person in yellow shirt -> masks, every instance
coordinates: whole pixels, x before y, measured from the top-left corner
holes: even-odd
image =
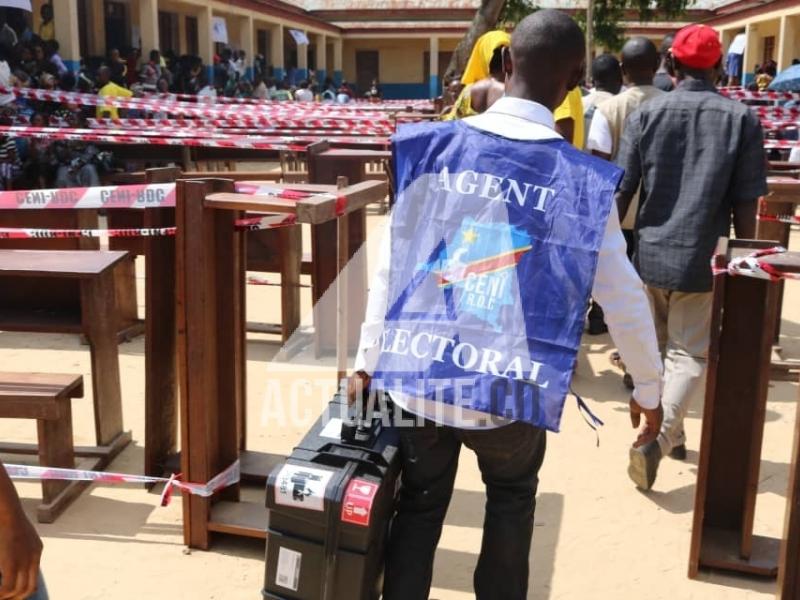
[[[461,83],[464,87],[455,102],[451,111],[442,120],[459,119],[477,114],[484,111],[495,100],[502,95],[504,88],[502,60],[497,60],[501,56],[499,52],[510,45],[510,36],[507,32],[498,30],[488,32],[480,37],[475,44],[461,79]],[[499,64],[493,65],[493,60]]]
[[[575,86],[568,94],[565,100],[554,112],[554,117],[556,124],[556,130],[575,147],[582,150],[584,147],[585,135],[584,116],[581,91],[579,86]]]
[[[99,96],[121,97],[128,98],[133,97],[133,92],[111,81],[111,71],[109,67],[103,66],[98,70],[97,79],[97,83],[99,88],[98,93]],[[119,118],[119,112],[116,107],[103,105],[97,107],[97,118]]]
[[[44,41],[49,41],[55,39],[53,6],[50,3],[42,4],[40,11],[41,21],[39,28],[39,37]]]

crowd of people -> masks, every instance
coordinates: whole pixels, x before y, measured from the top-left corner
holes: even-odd
[[[67,67],[59,52],[59,42],[55,39],[52,6],[44,3],[41,8],[41,24],[35,32],[25,19],[9,18],[0,29],[0,88],[30,88],[88,93],[117,97],[140,97],[154,93],[169,98],[178,93],[214,98],[219,96],[279,101],[348,103],[357,96],[354,87],[346,81],[336,84],[330,76],[319,82],[314,71],[310,71],[307,78],[294,83],[286,76],[275,77],[262,55],[255,56],[250,70],[245,51],[223,48],[214,58],[214,63],[209,70],[200,57],[152,50],[144,57],[138,48],[122,49],[110,48],[106,56],[82,59],[76,73]],[[0,136],[0,189],[24,189],[97,185],[103,172],[113,168],[113,156],[108,152],[100,152],[96,146],[78,141],[29,140],[22,137]],[[84,127],[89,117],[148,117],[161,118],[167,115],[158,111],[123,110],[110,106],[91,107],[68,103],[60,104],[35,101],[10,94],[0,94],[0,125],[27,124],[38,126]],[[363,97],[377,99],[382,96],[376,80]]]

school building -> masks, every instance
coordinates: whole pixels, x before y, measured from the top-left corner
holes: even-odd
[[[743,83],[753,80],[757,65],[762,65],[771,60],[776,61],[778,72],[791,65],[794,59],[800,59],[800,3],[796,0],[774,0],[766,2],[755,0],[729,0],[720,3],[715,7],[714,14],[706,23],[719,31],[724,49],[728,49],[738,34],[745,34],[745,43],[743,57]]]
[[[140,47],[145,58],[151,49],[198,55],[208,66],[224,44],[245,51],[249,62],[257,54],[263,55],[277,78],[289,72],[296,81],[305,77],[309,69],[315,69],[319,81],[328,76],[355,84],[357,90],[366,91],[373,79],[379,80],[386,98],[420,98],[437,96],[441,91],[441,78],[458,43],[468,27],[481,0],[54,0],[55,28],[63,58],[76,68],[80,57],[103,56],[112,48]],[[747,33],[745,72],[752,74],[755,66],[773,57],[782,69],[800,54],[800,2],[793,0],[696,0],[679,20],[656,19],[646,23],[637,22],[635,13],[625,14],[624,27],[627,35],[646,35],[658,43],[664,35],[690,22],[704,22],[718,29],[726,48],[738,33]],[[542,0],[536,5],[563,9],[576,13],[584,10],[586,0]],[[40,5],[49,0],[33,0],[34,31],[38,26]],[[304,33],[309,43],[297,44],[297,32]],[[227,44],[213,41],[226,38]]]

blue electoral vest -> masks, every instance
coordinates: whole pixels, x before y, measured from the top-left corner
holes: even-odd
[[[578,151],[564,140],[516,141],[476,129],[461,121],[403,126],[393,140],[396,200],[391,219],[391,259],[388,307],[373,386],[517,420],[557,431],[573,371],[599,252],[621,171],[611,164]]]

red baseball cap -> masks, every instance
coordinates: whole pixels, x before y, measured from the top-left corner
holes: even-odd
[[[691,68],[706,69],[713,67],[720,59],[722,55],[722,49],[717,32],[713,28],[700,24],[693,24],[680,29],[674,39],[671,49],[673,56],[679,60],[681,64]]]

